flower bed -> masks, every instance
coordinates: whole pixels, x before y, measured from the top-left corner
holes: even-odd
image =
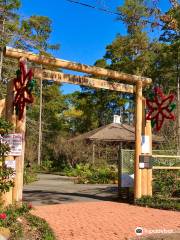
[[[54,240],[56,239],[52,231],[46,222],[43,220],[30,214],[30,210],[32,209],[32,205],[30,204],[22,204],[21,208],[16,205],[12,205],[6,208],[1,208],[0,213],[0,238],[2,235],[5,239],[14,240],[31,240],[29,239],[38,240]]]

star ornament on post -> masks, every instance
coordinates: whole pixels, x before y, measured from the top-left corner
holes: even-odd
[[[172,94],[165,96],[161,89],[159,87],[155,87],[154,89],[154,93],[150,95],[150,99],[147,99],[146,102],[148,109],[149,109],[148,112],[146,116],[146,120],[151,120],[152,126],[153,128],[156,124],[156,130],[158,131],[162,128],[163,122],[164,124],[165,119],[173,120],[174,121],[175,120],[175,116],[172,112],[175,108],[176,107],[175,103],[173,103],[175,96]]]
[[[19,121],[20,120],[22,119],[24,114],[24,110],[27,103],[28,104],[33,103],[34,99],[32,95],[32,88],[31,86],[33,82],[32,77],[33,77],[33,73],[32,69],[28,71],[27,70],[26,63],[23,59],[21,62],[20,60],[20,69],[16,71],[17,76],[14,80],[15,95],[14,104]]]

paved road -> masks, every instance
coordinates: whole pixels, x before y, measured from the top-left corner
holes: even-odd
[[[117,201],[117,185],[107,185],[101,184],[103,185],[89,184],[74,184],[74,180],[72,178],[49,174],[41,174],[37,176],[39,179],[38,181],[24,187],[23,197],[25,201],[31,202],[34,205],[60,204],[63,203],[87,201],[106,201],[110,200]]]

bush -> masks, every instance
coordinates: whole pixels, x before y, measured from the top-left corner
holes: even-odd
[[[0,228],[4,230],[10,231],[10,239],[13,240],[17,240],[21,239],[23,240],[27,239],[42,240],[54,240],[56,239],[51,229],[46,222],[42,219],[38,217],[32,215],[28,212],[32,209],[32,204],[23,204],[21,208],[16,205],[12,205],[4,209],[0,209]]]
[[[67,176],[72,176],[77,177],[77,183],[90,183],[94,184],[98,183],[102,184],[115,183],[117,180],[118,176],[116,167],[112,166],[106,166],[96,167],[89,164],[79,164],[74,168],[66,169],[65,172]]]
[[[142,206],[156,208],[170,210],[176,210],[180,211],[180,200],[162,198],[155,196],[156,197],[152,197],[145,196],[141,198],[136,200],[135,203],[136,204]]]
[[[23,178],[23,183],[25,184],[29,184],[38,180],[36,171],[33,169],[25,168]]]
[[[154,187],[153,185],[154,192],[160,194],[161,196],[169,198],[170,197],[175,196],[175,195],[179,190],[180,192],[180,181],[178,176],[179,174],[178,170],[156,170],[155,174],[155,178],[153,182]]]

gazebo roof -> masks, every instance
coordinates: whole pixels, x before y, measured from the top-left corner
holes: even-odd
[[[122,124],[112,123],[108,125],[106,125],[88,132],[80,135],[76,137],[71,139],[70,141],[86,140],[95,141],[99,141],[118,142],[135,142],[135,129],[133,126],[126,124]],[[163,142],[163,138],[159,136],[155,135],[153,135],[152,138],[153,138],[153,142],[156,143]]]

